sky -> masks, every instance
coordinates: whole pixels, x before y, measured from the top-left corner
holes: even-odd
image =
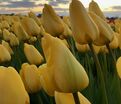
[[[30,10],[35,12],[37,13],[41,13],[42,11],[43,5],[46,3],[52,5],[56,12],[61,15],[67,15],[68,13],[69,3],[72,1],[70,0],[0,0],[0,14],[7,13],[21,13],[25,14],[30,11]],[[121,0],[95,0],[98,4],[102,10],[105,14],[107,16],[120,16],[121,18]],[[91,1],[92,0],[80,0],[87,9],[88,7],[88,6]]]

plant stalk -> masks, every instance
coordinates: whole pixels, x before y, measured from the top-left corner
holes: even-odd
[[[74,98],[75,104],[81,104],[79,100],[78,93],[76,91],[74,94],[73,92],[73,96]]]

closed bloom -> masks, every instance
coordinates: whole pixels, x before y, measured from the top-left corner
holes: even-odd
[[[116,68],[117,66],[116,70],[117,68],[117,72],[120,78],[121,78],[121,57],[119,57],[116,63]]]
[[[56,83],[57,86],[61,92],[76,92],[85,88],[88,86],[89,80],[87,75],[84,69],[81,64],[77,61],[70,51],[64,44],[60,39],[56,38],[53,37],[49,35],[45,35],[43,39],[42,40],[42,45],[45,56],[47,63],[47,70],[51,71],[51,73],[55,73],[53,75],[53,79]],[[57,90],[58,92],[58,89]]]
[[[0,62],[4,62],[9,61],[11,60],[11,56],[7,49],[1,44],[0,45]]]
[[[40,80],[39,75],[37,70],[39,69],[34,65],[30,65],[26,63],[25,63],[21,65],[23,66],[22,67],[20,71],[20,75],[22,79],[25,86],[25,90],[26,89],[28,93],[33,93],[38,92],[41,88]]]
[[[98,46],[104,45],[109,43],[113,40],[114,34],[113,30],[111,28],[106,22],[107,21],[105,21],[95,14],[96,13],[91,12],[89,13],[92,18],[97,25],[99,29],[99,35],[100,33],[99,38],[97,38],[94,42],[95,45],[100,45]]]
[[[67,93],[55,92],[55,98],[56,104],[75,104],[75,103],[72,93]],[[90,101],[79,92],[78,93],[79,99],[81,104],[91,104]]]
[[[3,32],[3,38],[5,41],[9,41],[10,39],[10,32],[6,29],[4,29]]]
[[[82,45],[76,42],[75,44],[78,51],[81,52],[86,52],[90,50],[89,45],[87,44]]]
[[[38,71],[40,78],[40,82],[42,87],[49,96],[54,96],[54,92],[56,91],[60,91],[61,90],[57,87],[54,77],[54,71],[49,69],[47,66],[47,64],[44,64],[40,66]]]
[[[0,67],[0,104],[30,104],[29,97],[25,89],[21,79],[17,71],[12,67],[7,67],[9,68],[1,66]]]
[[[93,0],[92,0],[89,5],[89,11],[92,12],[93,12],[97,15],[104,20],[106,20],[106,19],[103,13],[97,3]]]
[[[31,19],[32,17],[39,26],[42,25],[39,19],[34,12],[30,11],[28,14]]]
[[[30,64],[33,64],[38,65],[42,63],[43,59],[43,57],[36,48],[32,45],[30,45],[26,43],[24,43],[24,52],[26,57]]]
[[[19,40],[27,40],[29,37],[25,30],[24,29],[20,22],[14,22],[14,24],[12,26],[13,32],[15,33]]]
[[[62,34],[64,31],[63,21],[61,19],[55,12],[53,8],[49,5],[45,4],[44,6],[43,13],[41,19],[42,17],[42,24],[46,32],[54,36],[58,36]]]
[[[70,10],[70,17],[72,29],[72,32],[74,36],[74,39],[80,44],[87,44],[92,42],[97,39],[99,35],[99,31],[98,28],[94,22],[89,16],[86,10],[81,2],[77,0],[72,0],[71,4],[70,5],[69,12]]]
[[[22,24],[25,30],[28,34],[28,35],[33,36],[39,35],[40,33],[40,28],[37,23],[36,23],[34,19],[28,17],[24,17],[21,21]]]
[[[19,45],[19,41],[17,37],[14,35],[16,34],[10,33],[10,45],[13,46],[18,46]]]
[[[8,51],[11,55],[14,54],[14,53],[8,42],[7,42],[3,40],[2,39],[2,44]]]
[[[8,22],[4,20],[4,21],[1,22],[2,26],[2,29],[9,29],[10,26],[9,26]]]
[[[114,34],[114,38],[113,39],[109,44],[109,45],[111,49],[115,49],[119,47],[119,43],[117,34]]]

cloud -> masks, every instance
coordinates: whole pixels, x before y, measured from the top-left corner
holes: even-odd
[[[104,11],[121,11],[121,6],[110,6],[112,7],[105,8]]]

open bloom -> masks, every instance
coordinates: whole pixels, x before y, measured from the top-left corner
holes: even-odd
[[[72,1],[70,5],[69,12],[70,10],[70,17],[72,29],[72,32],[75,40],[80,44],[87,44],[92,42],[97,39],[99,35],[99,31],[98,28],[92,19],[91,19],[83,5],[79,0],[72,0]]]
[[[84,68],[83,67],[75,58],[70,51],[60,39],[52,37],[53,36],[49,35],[46,34],[42,40],[42,45],[45,56],[47,63],[47,70],[48,72],[53,74],[52,76],[54,81],[55,81],[57,86],[61,92],[76,92],[85,88],[88,86],[89,80]],[[57,90],[58,92],[58,89]]]
[[[17,71],[12,67],[7,67],[9,68],[1,66],[0,67],[0,104],[30,104],[29,99],[29,97],[25,89],[22,81]]]

